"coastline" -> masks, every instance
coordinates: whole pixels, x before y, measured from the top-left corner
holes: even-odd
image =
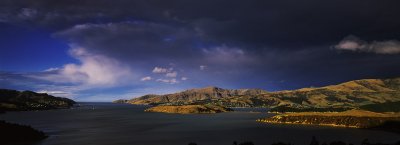
[[[161,113],[180,114],[210,114],[226,112],[232,111],[232,109],[220,106],[212,105],[183,105],[181,106],[156,106],[146,109],[145,112],[157,112]]]
[[[327,112],[323,113],[319,112],[313,112],[291,113],[277,114],[277,115],[267,118],[258,119],[255,121],[259,122],[277,124],[293,124],[310,125],[329,126],[334,127],[357,128],[371,128],[378,127],[383,125],[387,122],[400,122],[400,117],[399,113],[379,113],[361,110],[349,110],[351,111],[339,112]]]

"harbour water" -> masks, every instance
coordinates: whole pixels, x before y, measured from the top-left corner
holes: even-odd
[[[327,142],[339,140],[358,145],[362,140],[367,139],[371,142],[393,143],[400,140],[400,134],[373,130],[342,128],[338,128],[319,126],[289,125],[267,124],[254,121],[259,118],[262,118],[273,115],[268,113],[263,109],[257,108],[253,109],[237,108],[234,112],[214,114],[192,114],[188,115],[155,113],[144,112],[143,110],[149,106],[106,103],[79,103],[81,107],[75,107],[71,109],[40,111],[14,112],[10,112],[0,115],[0,120],[27,125],[29,125],[48,134],[50,137],[37,144],[40,145],[186,145],[190,142],[194,142],[200,145],[231,145],[233,141],[241,142],[248,141],[252,141],[256,145],[269,145],[278,141],[300,145],[309,145],[312,136],[316,136],[320,142]]]

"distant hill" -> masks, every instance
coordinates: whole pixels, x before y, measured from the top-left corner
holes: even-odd
[[[66,98],[56,97],[49,95],[45,93],[37,93],[30,91],[20,91],[4,89],[0,89],[0,112],[3,111],[15,111],[36,110],[46,110],[50,109],[67,108],[72,106],[75,102],[72,100]]]
[[[147,95],[137,98],[132,99],[126,102],[133,104],[151,104],[155,105],[160,104],[172,104],[176,105],[189,104],[194,104],[199,103],[203,104],[203,100],[204,101],[216,100],[224,98],[229,98],[241,96],[255,96],[261,94],[268,93],[267,91],[259,89],[224,89],[216,87],[209,87],[196,89],[192,89],[176,93],[164,95]]]
[[[129,100],[125,101],[128,103],[135,104],[166,105],[177,105],[200,104],[212,104],[221,105],[227,107],[279,107],[285,106],[286,109],[295,108],[330,108],[328,109],[319,109],[322,110],[339,110],[337,108],[357,108],[364,105],[400,101],[400,78],[394,78],[392,79],[369,79],[357,80],[346,82],[340,84],[316,88],[304,88],[296,90],[292,90],[273,92],[268,92],[264,90],[256,89],[239,89],[235,90],[218,88],[219,87],[209,87],[197,89],[192,89],[176,93],[163,95],[147,95]]]

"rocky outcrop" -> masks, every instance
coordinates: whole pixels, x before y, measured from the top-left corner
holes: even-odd
[[[0,89],[0,112],[3,111],[17,111],[38,110],[44,110],[53,109],[68,108],[72,106],[75,102],[72,100],[66,98],[56,97],[43,93],[37,93],[30,91],[24,91],[20,92],[20,91],[4,89]]]
[[[231,111],[231,109],[220,106],[210,105],[184,105],[182,106],[157,106],[144,110],[147,112],[155,112],[168,113],[187,114],[203,114],[218,113]]]

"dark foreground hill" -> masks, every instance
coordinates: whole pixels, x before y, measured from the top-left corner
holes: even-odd
[[[0,111],[17,111],[38,110],[59,109],[64,108],[68,108],[72,106],[75,102],[72,100],[66,98],[56,97],[43,93],[37,93],[30,91],[20,91],[4,89],[0,89]]]
[[[10,123],[3,121],[0,120],[0,144],[5,145],[9,144],[16,145],[22,145],[31,144],[33,143],[41,140],[47,138],[47,137],[43,132],[39,131],[36,130],[29,126],[21,125]]]

